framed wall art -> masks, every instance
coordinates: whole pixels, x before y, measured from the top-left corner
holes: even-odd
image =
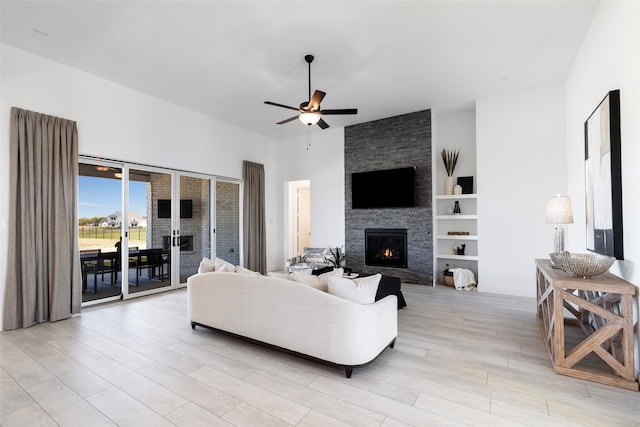
[[[624,259],[623,248],[622,179],[621,168],[620,98],[620,97],[619,89],[609,92],[584,123],[585,141],[585,191],[586,235],[587,249],[593,252],[614,257],[618,259]]]

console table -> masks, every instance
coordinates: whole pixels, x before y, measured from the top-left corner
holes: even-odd
[[[553,269],[548,259],[536,259],[537,299],[537,314],[540,331],[544,340],[554,369],[556,373],[638,391],[639,385],[634,376],[634,362],[633,297],[637,291],[635,286],[610,273],[606,273],[590,279],[574,278],[558,269]],[[565,324],[580,327],[587,337],[576,336],[565,329]]]

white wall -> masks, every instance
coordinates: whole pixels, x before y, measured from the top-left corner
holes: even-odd
[[[441,156],[441,151],[444,147],[449,150],[460,149],[460,153],[453,177],[474,176],[474,191],[477,184],[476,145],[476,113],[474,104],[463,108],[452,110],[433,110],[432,115],[434,169],[433,176],[435,194],[445,194],[446,171]]]
[[[620,89],[622,164],[623,222],[624,261],[617,261],[610,271],[635,285],[640,286],[640,200],[638,186],[640,177],[640,2],[602,2],[599,6],[587,35],[568,76],[566,96],[567,144],[568,159],[567,163],[569,191],[575,201],[584,201],[584,140],[583,125],[586,119],[610,90]],[[586,241],[584,230],[585,217],[584,203],[574,203],[574,217],[581,230],[569,237],[568,250],[585,253]],[[636,325],[636,342],[640,337],[640,325]],[[636,373],[640,364],[636,347]],[[640,294],[637,301],[640,305]]]
[[[545,223],[545,211],[547,199],[557,193],[567,194],[564,85],[557,85],[521,92],[478,99],[476,103],[476,131],[478,182],[478,192],[479,276],[481,280],[480,291],[487,292],[536,297],[534,258],[547,258],[553,247],[553,228]]]
[[[270,139],[125,87],[5,45],[1,45],[0,84],[2,95],[0,103],[0,226],[0,281],[3,289],[6,275],[8,229],[3,222],[9,218],[9,132],[10,108],[14,106],[77,121],[80,154],[90,155],[241,179],[243,159],[265,164],[268,269],[280,267],[282,256],[282,231],[277,220],[279,204],[275,199],[282,194],[277,184],[278,168],[277,143]]]
[[[344,128],[330,128],[322,131],[311,131],[310,136],[310,146],[307,151],[307,136],[292,138],[279,142],[279,185],[284,190],[284,183],[290,181],[309,180],[311,192],[311,247],[332,247],[344,245],[345,234],[344,155]],[[283,213],[278,217],[285,221],[284,201],[281,208]],[[289,126],[301,125],[298,123],[290,123]],[[280,228],[285,228],[283,223]]]

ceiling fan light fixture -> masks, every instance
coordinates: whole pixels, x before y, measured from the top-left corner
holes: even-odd
[[[320,118],[320,113],[314,112],[305,112],[300,114],[299,118],[301,122],[309,126],[311,126],[317,124],[321,117]]]

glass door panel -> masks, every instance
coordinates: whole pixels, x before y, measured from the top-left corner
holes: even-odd
[[[119,298],[121,291],[120,284],[117,279],[118,269],[116,245],[120,242],[122,214],[122,168],[118,165],[101,162],[81,162],[79,166],[78,189],[78,227],[83,289],[82,296],[83,304],[107,298]]]
[[[216,181],[215,238],[215,256],[225,260],[235,265],[240,265],[242,261],[240,258],[240,184],[236,182]]]
[[[179,284],[186,284],[187,278],[192,275],[197,273],[198,267],[202,259],[211,257],[211,235],[210,231],[211,211],[211,195],[210,184],[211,180],[194,176],[180,175],[179,196],[179,241],[177,250],[179,251]]]
[[[122,241],[127,243],[127,249],[121,258],[123,267],[122,272],[128,284],[128,294],[139,293],[150,293],[172,285],[171,278],[172,236],[173,238],[172,214],[173,174],[162,172],[152,169],[129,169],[128,178],[128,208],[124,228],[126,238]]]

